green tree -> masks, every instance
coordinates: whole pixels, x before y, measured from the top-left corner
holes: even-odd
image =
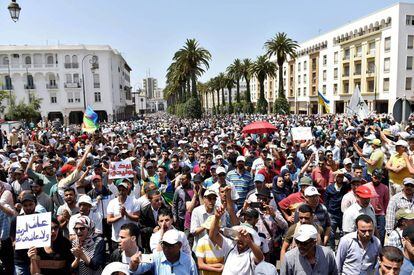
[[[242,76],[245,80],[246,84],[246,88],[245,97],[246,102],[243,109],[244,112],[249,114],[254,112],[254,107],[251,101],[250,85],[251,73],[252,61],[248,58],[244,59],[243,58],[241,69]]]
[[[177,62],[179,67],[186,68],[188,71],[191,82],[192,96],[197,98],[197,78],[203,74],[206,71],[204,70],[209,68],[209,62],[211,59],[211,55],[209,51],[199,46],[199,43],[194,39],[187,39],[184,47],[177,51],[174,56],[173,60]]]
[[[30,121],[34,121],[38,119],[41,115],[39,111],[41,107],[41,101],[42,99],[36,97],[35,95],[29,94],[30,99],[28,104],[26,104],[22,99],[17,105],[16,102],[15,96],[12,96],[10,100],[10,105],[6,114],[6,119],[9,120],[25,120],[26,122]]]
[[[256,76],[259,83],[259,88],[260,92],[258,101],[257,102],[257,112],[259,113],[266,114],[267,112],[268,107],[268,103],[266,99],[265,100],[264,86],[264,82],[265,80],[268,76],[273,77],[276,75],[276,64],[268,60],[269,59],[265,56],[259,56],[255,62],[253,64],[251,68],[251,72]]]
[[[236,102],[239,103],[240,103],[240,81],[243,76],[243,72],[242,63],[240,59],[235,59],[232,64],[227,67],[227,71],[228,75],[229,76],[234,79],[236,86]]]
[[[224,82],[225,80],[225,87],[227,88],[229,95],[228,99],[229,103],[228,109],[228,113],[233,113],[232,95],[232,90],[234,86],[235,82],[233,78],[233,77],[228,74],[225,77]]]
[[[223,73],[219,73],[219,75],[217,77],[218,81],[222,94],[222,103],[223,109],[226,104],[225,99],[225,93],[226,81],[226,77],[224,73],[222,72]]]
[[[286,33],[282,32],[282,33],[279,32],[272,38],[266,42],[264,46],[266,50],[266,54],[269,58],[272,56],[276,56],[276,59],[279,70],[278,75],[278,83],[279,87],[278,96],[281,97],[285,97],[283,81],[283,65],[289,56],[292,59],[296,58],[296,50],[299,46],[296,41],[291,40],[293,39],[288,38]]]

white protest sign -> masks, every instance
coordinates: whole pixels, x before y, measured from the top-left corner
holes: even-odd
[[[121,160],[123,161],[115,162],[111,162],[109,166],[109,179],[128,178],[130,178],[134,176],[132,165],[130,160]]]
[[[293,140],[310,140],[314,138],[312,134],[311,127],[293,127],[292,129],[291,127],[291,132]]]
[[[43,213],[27,215],[17,216],[16,225],[15,250],[23,249],[27,249],[31,247],[43,247],[51,245],[51,213],[49,212],[47,213]]]

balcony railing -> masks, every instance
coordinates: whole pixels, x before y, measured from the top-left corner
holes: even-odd
[[[100,83],[94,83],[94,88],[100,88]]]
[[[81,87],[80,83],[76,82],[70,83],[66,82],[65,84],[64,82],[64,87],[67,88],[81,88]]]
[[[58,88],[57,84],[46,84],[46,88],[49,89],[57,89]]]
[[[30,84],[25,84],[24,87],[24,89],[35,89],[35,85],[34,84],[28,85]]]

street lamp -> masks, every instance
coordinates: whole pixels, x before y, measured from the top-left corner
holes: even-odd
[[[90,54],[86,55],[85,55],[82,60],[82,80],[83,96],[84,110],[86,110],[86,100],[85,87],[85,83],[84,78],[85,80],[84,73],[84,62],[87,57],[91,57],[93,58],[89,59],[89,63],[92,65],[91,70],[92,71],[96,70],[98,67],[97,59],[98,59],[96,55]]]
[[[10,13],[11,19],[15,22],[17,22],[18,21],[21,9],[21,8],[17,2],[16,4],[16,0],[12,0],[9,5],[8,8],[8,9]]]

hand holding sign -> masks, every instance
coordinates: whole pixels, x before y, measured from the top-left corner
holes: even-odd
[[[16,229],[15,248],[16,250],[23,249],[27,249],[33,247],[43,247],[51,245],[51,214],[50,212],[44,213],[28,215],[18,216],[16,222]]]

